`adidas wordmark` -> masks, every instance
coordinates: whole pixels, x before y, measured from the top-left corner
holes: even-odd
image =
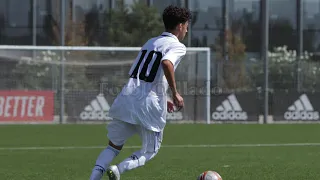
[[[81,120],[111,120],[110,116],[109,118],[108,116],[110,108],[110,107],[103,94],[99,94],[94,100],[92,100],[90,104],[85,107],[83,112],[81,112],[80,117]]]
[[[284,117],[287,120],[318,120],[319,118],[319,112],[315,111],[309,99],[306,94],[302,94],[299,98],[298,100],[297,100],[289,107],[287,112],[285,112]]]
[[[167,118],[169,120],[182,120],[183,118],[183,116],[181,112],[173,112],[171,113],[167,113],[166,119]]]
[[[215,112],[213,112],[212,117],[212,119],[217,120],[247,120],[248,118],[247,113],[243,111],[235,95],[233,94],[232,94],[228,96],[227,99],[223,101],[221,105],[217,107]]]

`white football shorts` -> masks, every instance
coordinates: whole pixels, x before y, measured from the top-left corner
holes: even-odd
[[[117,146],[119,146],[124,145],[127,139],[136,134],[140,135],[140,137],[142,141],[142,146],[141,153],[156,153],[160,149],[163,137],[163,131],[159,132],[155,132],[147,129],[142,126],[128,123],[120,120],[114,119],[107,125],[107,128],[108,132],[107,136],[110,141]]]

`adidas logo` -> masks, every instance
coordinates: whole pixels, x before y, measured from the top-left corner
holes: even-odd
[[[233,94],[232,94],[228,96],[226,100],[223,101],[221,105],[216,108],[216,112],[213,112],[212,117],[212,119],[217,120],[247,120],[248,118],[247,113],[243,111],[235,95]]]
[[[90,105],[88,105],[85,107],[83,112],[81,112],[80,117],[81,120],[110,120],[113,118],[108,117],[110,107],[103,94],[99,94],[95,99],[91,101]]]
[[[315,111],[309,99],[306,94],[302,94],[299,98],[298,100],[297,100],[289,107],[287,112],[285,112],[284,117],[287,120],[318,120],[319,118],[319,112]]]

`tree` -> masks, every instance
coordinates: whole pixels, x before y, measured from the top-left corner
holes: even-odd
[[[224,33],[221,33],[217,39],[214,48],[217,53],[217,59],[218,71],[222,71],[218,76],[219,79],[218,82],[222,82],[218,86],[225,89],[230,90],[239,90],[248,89],[250,86],[248,77],[246,72],[245,61],[245,46],[240,36],[230,30],[228,30],[226,34],[227,47],[228,51],[228,61],[223,56],[223,51]]]
[[[57,89],[60,83],[61,51],[35,51],[31,57],[25,57],[26,61],[22,60],[17,63],[15,69],[12,71],[17,78],[16,88],[23,89]],[[65,52],[64,56],[68,64],[65,64],[65,86],[67,90],[78,89],[78,90],[91,88],[92,84],[86,76],[86,66],[73,65],[70,61],[75,59],[78,61],[85,60],[88,55],[89,57],[91,52],[71,51]],[[79,46],[87,44],[87,40],[84,34],[84,23],[75,24],[72,20],[72,9],[69,9],[69,13],[67,16],[65,31],[65,45],[67,46],[74,45]],[[60,26],[51,15],[47,15],[44,20],[45,25],[44,30],[49,40],[51,45],[60,45]],[[70,8],[73,6],[70,3]]]
[[[297,52],[294,50],[289,50],[287,46],[278,46],[268,53],[269,63],[269,83],[270,89],[277,90],[298,90],[298,83],[300,83],[301,91],[314,91],[319,90],[320,81],[318,77],[320,73],[320,66],[319,62],[312,61],[313,53],[304,52],[300,58],[299,68],[297,65]],[[264,75],[263,66],[260,64],[253,66],[253,69],[255,81],[262,84],[264,80],[263,77]],[[301,82],[297,82],[297,72],[300,72]]]
[[[94,13],[92,12],[86,15],[86,22],[92,25],[87,25],[86,32],[92,41],[91,44],[102,46],[138,47],[140,47],[150,38],[159,35],[164,30],[163,27],[161,18],[158,13],[156,8],[147,6],[145,3],[135,1],[131,6],[126,6],[123,0],[118,0],[115,9],[112,9],[101,14]],[[121,85],[127,81],[127,76],[114,76],[114,66],[93,66],[88,69],[95,72],[92,79],[99,79],[101,83],[106,82],[111,83],[114,85]],[[119,61],[132,60],[136,57],[138,52],[118,51],[112,52],[108,51],[95,58],[114,61]],[[131,67],[127,65],[122,65],[117,67],[127,73]],[[98,16],[103,17],[101,20]]]
[[[63,43],[67,46],[80,46],[87,45],[88,43],[88,39],[85,35],[85,22],[83,22],[77,23],[73,21],[72,14],[73,8],[72,10],[73,4],[72,6],[73,1],[69,0],[69,8],[65,24],[64,35],[65,42]],[[49,14],[45,16],[44,21],[44,32],[49,39],[50,43],[50,45],[54,45],[58,46],[61,45],[61,30],[60,23],[59,23],[55,20],[51,14]]]
[[[232,23],[231,28],[234,30],[238,31],[241,38],[246,47],[246,51],[251,52],[259,52],[261,47],[261,25],[259,21],[260,20],[255,19],[255,17],[254,13],[251,13],[244,9],[241,17],[232,19]]]
[[[105,31],[103,42],[98,43],[107,46],[142,46],[150,37],[157,36],[164,30],[162,24],[161,18],[158,13],[156,8],[147,6],[145,3],[135,1],[132,6],[126,6],[123,0],[118,0],[117,9],[113,9],[105,13],[104,22]]]
[[[98,8],[95,6],[93,6],[89,12],[85,15],[85,22],[84,20],[85,28],[85,35],[88,39],[88,46],[95,45],[98,40],[99,42],[100,34],[101,30],[103,30],[99,21],[99,17]]]
[[[290,21],[286,19],[277,19],[273,20],[270,20],[269,30],[270,32],[269,38],[270,46],[270,50],[276,47],[283,46],[281,45],[285,45],[290,49],[296,49],[297,47],[297,37],[294,29]]]

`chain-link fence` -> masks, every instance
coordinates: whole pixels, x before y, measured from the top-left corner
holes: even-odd
[[[0,87],[1,91],[0,106],[0,112],[1,122],[7,121],[32,122],[51,122],[47,119],[53,119],[57,122],[70,123],[82,123],[105,122],[109,120],[108,111],[114,99],[127,81],[130,67],[140,48],[102,47],[54,47],[2,46],[1,53],[1,60]],[[187,54],[178,67],[176,73],[177,86],[184,98],[186,106],[182,111],[168,114],[167,121],[176,122],[260,122],[264,111],[264,76],[263,65],[260,60],[219,61],[214,55],[210,56],[210,51],[206,48],[188,48]],[[320,63],[316,61],[316,57],[306,59],[294,57],[288,58],[271,54],[269,60],[269,115],[276,121],[287,121],[289,116],[296,121],[319,120],[314,114],[318,112],[319,83],[318,76],[320,72]],[[64,62],[60,58],[64,56]],[[306,119],[305,115],[310,115]]]
[[[320,64],[315,56],[307,59],[295,57],[290,59],[282,56],[275,57],[270,57],[268,63],[269,75],[268,90],[269,98],[268,102],[269,118],[268,122],[318,122],[319,118],[318,114],[320,107],[318,100],[320,97],[320,82],[318,77],[320,73]],[[214,77],[211,84],[220,88],[221,94],[211,96],[211,105],[213,114],[218,112],[222,115],[217,114],[213,115],[212,120],[216,120],[226,122],[263,122],[263,114],[265,113],[264,88],[265,84],[264,65],[261,61],[257,60],[238,61],[226,61],[213,63]],[[231,103],[237,103],[240,105],[234,105]],[[233,109],[238,106],[238,110]],[[231,114],[236,111],[236,114]]]
[[[54,113],[46,117],[53,117],[57,122],[80,123],[105,122],[109,120],[108,113],[110,107],[113,101],[129,78],[128,73],[132,63],[139,52],[140,48],[131,48],[75,47],[27,47],[2,47],[3,56],[2,61],[2,69],[0,79],[1,83],[0,87],[1,91],[17,91],[16,97],[22,91],[33,91],[41,94],[42,91],[51,91],[54,95],[53,106],[43,106],[43,108],[52,108]],[[186,107],[180,112],[176,112],[168,115],[168,121],[201,121],[205,122],[210,119],[210,114],[208,105],[210,101],[208,90],[210,86],[207,81],[210,79],[209,49],[207,48],[189,48],[187,54],[180,64],[176,72],[176,80],[180,93],[184,96]],[[11,108],[10,111],[15,111],[20,110],[19,101],[17,107]],[[64,114],[61,114],[61,108],[64,108]],[[2,107],[8,108],[5,102]],[[30,106],[36,106],[31,101]],[[61,57],[65,57],[63,61]],[[51,102],[48,98],[47,102]]]

